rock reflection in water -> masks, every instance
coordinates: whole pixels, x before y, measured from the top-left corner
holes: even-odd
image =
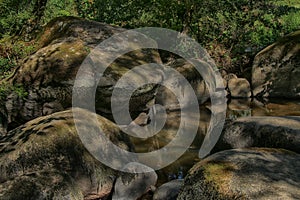
[[[179,179],[184,178],[186,173],[195,163],[199,161],[198,152],[202,143],[208,128],[210,120],[210,111],[205,107],[200,107],[200,122],[192,120],[188,121],[193,125],[198,125],[198,130],[193,142],[187,151],[176,161],[170,165],[158,171],[157,172],[159,176],[158,185],[172,179]],[[167,112],[167,119],[165,124],[162,130],[152,137],[147,139],[140,139],[135,137],[131,137],[131,141],[132,141],[135,147],[135,152],[142,153],[151,152],[162,148],[173,140],[177,133],[178,129],[180,125],[181,114],[180,110],[176,111],[171,111]],[[156,162],[160,162],[166,158],[161,157],[156,158]],[[189,112],[189,118],[193,120],[193,112]],[[179,145],[175,148],[184,148]],[[177,150],[174,148],[174,152],[176,155]]]
[[[300,116],[300,102],[295,100],[295,101],[290,100],[278,99],[274,99],[266,100],[266,102],[261,102],[255,99],[233,99],[228,103],[227,112],[227,118],[233,120],[234,120],[241,117],[256,116]]]
[[[232,99],[228,102],[227,113],[227,119],[234,120],[241,117],[252,116],[300,116],[300,103],[296,101],[290,101],[274,100],[263,103],[256,100],[246,99]],[[198,132],[191,146],[179,159],[170,165],[156,172],[159,174],[158,186],[169,180],[181,178],[182,175],[178,175],[181,173],[185,176],[187,171],[197,162],[199,161],[198,152],[205,136],[206,135],[210,120],[209,103],[200,108],[200,120]],[[168,112],[166,123],[163,129],[153,137],[146,139],[131,138],[132,141],[135,147],[135,152],[151,152],[162,148],[170,142],[176,136],[180,121],[180,110]],[[157,163],[161,158],[157,158]],[[194,115],[191,111],[190,116]],[[189,123],[198,123],[192,121]]]

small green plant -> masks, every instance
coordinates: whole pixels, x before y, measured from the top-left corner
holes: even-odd
[[[3,57],[0,57],[0,74],[4,74],[6,73],[16,65],[15,62],[14,63],[11,59]]]
[[[36,47],[34,43],[19,41],[20,40],[15,40],[11,37],[6,37],[1,40],[0,41],[1,42],[0,47],[0,79],[2,79],[10,75],[14,68],[19,64],[22,59],[30,55],[34,52],[36,51]]]
[[[28,95],[28,93],[22,85],[14,85],[16,86],[12,86],[12,91],[16,93],[20,98],[26,98]]]
[[[290,13],[286,15],[285,15],[281,18],[282,20],[282,25],[285,32],[292,32],[294,30],[300,29],[300,11],[296,12]]]
[[[0,101],[4,101],[10,93],[15,92],[18,96],[18,97],[22,98],[26,98],[28,95],[28,93],[22,85],[11,85],[7,83],[3,82],[4,83],[0,83]]]

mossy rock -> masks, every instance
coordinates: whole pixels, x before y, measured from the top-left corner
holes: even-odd
[[[261,97],[267,97],[296,98],[300,98],[300,84],[299,80],[300,72],[300,31],[297,31],[284,37],[277,42],[269,46],[257,54],[254,60],[252,71],[252,85],[254,90],[253,92],[254,96]]]
[[[64,199],[103,198],[109,195],[112,189],[114,180],[117,175],[117,172],[107,167],[94,158],[84,147],[77,133],[74,122],[72,111],[68,110],[33,120],[11,131],[6,135],[0,138],[0,199],[14,200],[17,199]],[[117,145],[130,151],[130,146],[128,138],[121,134],[119,129],[115,124],[100,116],[97,116],[100,126],[107,137]],[[81,116],[76,123],[89,124],[89,119],[94,115],[88,111],[81,109],[75,109]]]
[[[60,17],[48,23],[36,42],[40,48],[32,55],[24,59],[12,75],[2,82],[14,86],[20,84],[28,96],[20,97],[13,92],[7,94],[6,103],[8,129],[10,130],[32,119],[66,109],[72,106],[72,90],[77,73],[84,60],[94,48],[102,42],[115,34],[124,32],[126,29],[93,21],[72,17]],[[148,63],[161,63],[159,54],[156,49],[140,49],[120,56],[106,69],[98,86],[96,77],[100,76],[95,66],[91,67],[93,71],[89,71],[92,75],[94,82],[93,88],[97,88],[95,99],[96,112],[101,113],[111,113],[110,105],[112,92],[117,81],[126,73],[131,69],[137,66]],[[146,105],[154,96],[156,89],[154,84],[136,90],[130,103],[130,113],[139,112],[146,109]],[[98,57],[100,63],[111,55],[108,53]],[[91,88],[86,88],[87,91]]]
[[[293,152],[282,149],[260,148],[253,148],[249,149],[239,149],[223,151],[215,154],[199,162],[190,170],[188,175],[184,181],[184,185],[177,199],[181,200],[186,199],[207,199],[224,200],[247,199],[297,199],[300,194],[300,175],[299,171],[300,167],[300,155]]]

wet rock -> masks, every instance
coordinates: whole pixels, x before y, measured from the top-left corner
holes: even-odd
[[[68,110],[56,113],[30,121],[23,125],[11,131],[6,135],[0,138],[0,199],[12,200],[19,199],[97,199],[107,197],[112,190],[114,180],[117,175],[117,172],[107,167],[94,158],[86,149],[78,136],[74,123],[73,113]],[[95,116],[105,135],[118,146],[130,150],[130,145],[125,136],[120,134],[120,130],[115,124],[100,116]],[[85,110],[79,109],[74,109],[81,115],[77,120],[78,124],[89,126],[90,119],[95,115]]]
[[[258,116],[256,117],[246,117],[240,118],[233,122],[226,125],[226,127],[223,131],[222,135],[217,144],[214,150],[218,151],[226,149],[237,148],[258,147],[281,148],[287,149],[295,152],[300,153],[300,117],[296,116],[284,117],[262,117]]]
[[[119,177],[117,179],[114,188],[114,190],[112,198],[114,200],[136,200],[145,194],[156,184],[157,180],[157,175],[154,170],[146,166],[139,163],[129,163],[129,164],[125,166],[126,170],[130,171],[132,173],[124,173]],[[147,172],[141,173],[137,173],[137,172],[142,170]]]
[[[173,180],[171,181],[166,183],[160,186],[155,192],[153,196],[153,200],[176,200],[177,197],[181,188],[183,185],[183,180]]]
[[[237,118],[244,117],[252,116],[251,101],[250,99],[246,99],[242,98],[244,99],[230,99],[230,102],[228,103],[227,110],[227,119],[232,120],[236,120]]]
[[[260,200],[267,199],[285,199],[290,200],[299,198],[300,192],[300,155],[289,151],[279,149],[259,148],[254,148],[250,149],[239,149],[223,151],[213,155],[199,162],[189,171],[189,175],[185,178],[183,188],[179,194],[177,200],[194,199],[218,199],[222,200],[245,199],[256,199]]]
[[[300,98],[300,67],[299,69],[300,61],[300,31],[297,31],[284,37],[277,42],[269,46],[257,54],[254,60],[252,71],[252,83],[254,91],[254,96],[261,97],[271,97],[294,98]]]
[[[251,109],[251,99],[230,99],[230,101],[228,103],[228,110],[236,111],[249,110]]]

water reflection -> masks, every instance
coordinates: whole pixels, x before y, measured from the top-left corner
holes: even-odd
[[[252,99],[232,99],[228,104],[227,114],[227,118],[231,118],[235,119],[240,117],[253,116],[300,116],[300,102],[296,100],[292,101],[292,100],[277,99],[273,99],[265,101],[266,102],[261,102],[255,99],[251,100]]]
[[[162,184],[167,181],[174,179],[183,179],[187,172],[195,163],[199,161],[198,154],[199,150],[209,126],[210,118],[210,111],[207,107],[203,106],[199,108],[200,112],[200,122],[192,119],[197,119],[197,117],[194,118],[193,115],[198,112],[193,113],[191,110],[188,117],[192,120],[188,123],[192,124],[197,124],[198,130],[193,142],[190,147],[180,158],[170,165],[162,169],[157,171],[159,176],[158,185]],[[180,110],[178,111],[171,111],[167,112],[167,117],[165,125],[163,129],[158,133],[152,137],[147,139],[142,139],[131,137],[131,140],[135,147],[135,151],[140,153],[144,153],[154,151],[162,148],[173,140],[177,133],[178,129],[180,125],[181,114]],[[162,157],[160,158],[156,158],[156,162],[160,162],[160,159],[167,159]],[[176,153],[177,149],[174,149],[174,153]],[[175,148],[183,148],[179,146]]]
[[[227,118],[233,120],[241,117],[256,116],[300,116],[300,101],[294,101],[274,100],[266,102],[260,102],[256,100],[246,99],[233,99],[228,102],[227,113]],[[158,186],[173,179],[183,179],[187,172],[193,165],[199,161],[198,152],[205,136],[210,122],[210,105],[208,103],[200,107],[200,121],[197,134],[190,148],[174,163],[156,172],[159,174]],[[150,152],[162,148],[174,138],[177,132],[180,122],[180,111],[173,111],[167,113],[168,116],[163,130],[154,136],[145,140],[133,138],[131,140],[135,146],[136,152]],[[199,123],[191,121],[190,123]],[[158,160],[164,158],[157,158]],[[192,111],[190,114],[193,115]]]

